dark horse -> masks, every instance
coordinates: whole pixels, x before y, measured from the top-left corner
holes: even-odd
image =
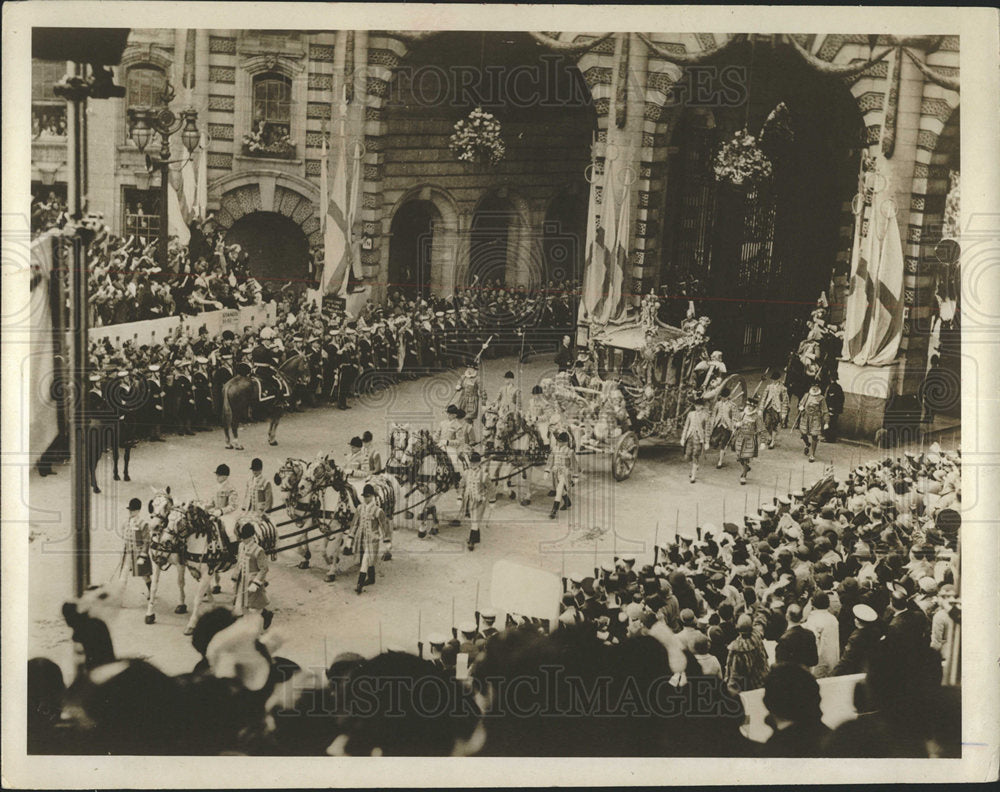
[[[260,381],[238,373],[222,387],[222,421],[226,439],[226,447],[242,450],[243,446],[238,441],[238,424],[248,422],[251,409],[255,415],[260,415],[262,411],[269,415],[268,441],[270,445],[277,445],[276,430],[286,403],[285,393],[279,390],[271,399],[262,400]],[[307,360],[302,354],[294,354],[282,363],[277,370],[277,376],[283,379],[287,385],[287,393],[294,393],[296,387],[309,381],[311,371]]]
[[[87,433],[88,465],[91,486],[95,495],[101,492],[96,481],[96,466],[103,453],[110,450],[113,458],[113,479],[119,481],[119,450],[123,451],[123,479],[130,482],[129,469],[131,450],[137,441],[136,411],[142,407],[145,396],[142,387],[126,378],[113,378],[106,383],[103,388],[90,390],[87,397],[86,421],[83,428]]]

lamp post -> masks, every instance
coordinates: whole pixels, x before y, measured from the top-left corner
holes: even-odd
[[[158,170],[160,174],[159,231],[156,259],[161,270],[166,271],[168,267],[168,166],[178,162],[187,162],[200,143],[200,133],[197,126],[197,111],[190,107],[177,114],[168,107],[176,94],[167,81],[162,96],[162,107],[154,108],[146,106],[133,107],[128,110],[130,136],[140,152],[144,152],[154,133],[160,135],[160,148],[156,154],[146,154],[148,171]],[[169,137],[181,131],[181,140],[188,154],[187,158],[180,160],[171,160]]]

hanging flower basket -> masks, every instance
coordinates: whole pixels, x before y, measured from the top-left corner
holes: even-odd
[[[723,144],[713,160],[713,169],[716,180],[734,187],[748,190],[769,180],[772,175],[772,163],[760,148],[755,137],[744,128],[736,132],[732,139]]]
[[[483,110],[482,107],[476,107],[466,118],[458,121],[454,127],[454,131],[449,140],[449,147],[459,161],[475,164],[487,164],[495,166],[504,159],[506,148],[500,134],[501,129],[500,124],[492,114]]]

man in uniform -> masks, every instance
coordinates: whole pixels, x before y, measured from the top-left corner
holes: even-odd
[[[227,516],[234,513],[239,507],[239,494],[229,481],[230,469],[227,464],[219,464],[216,469],[216,490],[213,496],[209,510],[210,513],[220,518],[223,527],[232,542],[239,540],[234,531],[234,518]],[[221,592],[219,573],[216,573],[212,593],[216,594]]]
[[[495,626],[496,616],[496,612],[491,609],[483,609],[481,613],[481,631],[484,641],[488,639],[499,632]]]
[[[687,414],[680,439],[681,444],[685,451],[685,458],[691,462],[690,483],[695,483],[700,460],[703,453],[708,447],[709,433],[707,405],[702,397],[695,398],[694,409]]]
[[[576,471],[577,462],[575,453],[569,442],[569,434],[564,431],[560,431],[555,434],[555,441],[552,446],[548,468],[552,476],[554,499],[552,509],[549,516],[554,520],[559,509],[568,509],[571,505],[569,494],[572,482],[572,478]]]
[[[473,551],[475,547],[481,540],[481,533],[490,499],[493,483],[488,466],[482,464],[482,458],[478,452],[473,451],[469,457],[469,467],[463,478],[462,508],[460,513],[466,513],[470,515],[471,525],[467,545],[469,551]]]
[[[363,442],[359,436],[353,436],[349,443],[349,452],[348,457],[343,467],[345,472],[349,479],[365,479],[370,475],[369,466],[369,460],[364,451]]]
[[[787,424],[789,409],[789,397],[786,385],[781,379],[782,371],[774,371],[771,375],[771,381],[767,386],[760,406],[760,410],[768,436],[768,448],[773,450],[778,427]]]
[[[381,459],[379,453],[375,449],[373,443],[373,436],[371,432],[366,430],[361,437],[363,445],[362,447],[367,466],[366,469],[369,475],[374,475],[380,473],[382,469]]]
[[[252,348],[250,355],[254,374],[261,379],[265,393],[260,394],[262,399],[276,395],[282,388],[278,367],[281,361],[279,351],[277,334],[272,327],[265,327],[261,330],[260,337],[261,343]]]
[[[245,523],[240,528],[240,541],[235,574],[233,578],[235,585],[234,614],[238,616],[248,615],[252,611],[261,611],[265,631],[270,625],[273,614],[267,608],[269,601],[266,591],[266,578],[269,567],[266,553],[256,541],[253,524]]]
[[[505,382],[496,397],[492,405],[497,413],[497,418],[498,422],[502,422],[509,416],[513,414],[516,415],[520,406],[520,394],[515,381],[515,376],[513,371],[507,371],[504,376]]]
[[[122,595],[130,577],[140,577],[144,580],[147,591],[147,597],[151,586],[151,578],[152,570],[149,556],[150,542],[150,531],[148,526],[142,518],[142,502],[137,498],[132,498],[128,505],[128,518],[122,529],[124,542],[122,558],[120,566],[120,574],[124,576],[122,587]]]
[[[345,326],[342,331],[341,358],[339,369],[337,389],[337,405],[339,409],[344,410],[351,409],[346,400],[352,395],[357,373],[357,367],[356,363],[357,351],[355,343],[356,330],[349,326]]]
[[[148,422],[150,434],[149,440],[155,442],[165,442],[162,433],[164,406],[163,390],[159,373],[162,366],[158,363],[151,363],[147,366],[148,374],[146,378],[148,393]]]
[[[365,585],[373,585],[375,581],[375,565],[381,548],[388,557],[392,541],[388,537],[388,521],[384,512],[375,499],[375,489],[370,483],[363,488],[362,502],[356,510],[351,524],[350,533],[344,555],[349,555],[357,548],[360,558],[360,567],[356,593],[360,595]]]
[[[465,420],[466,414],[463,409],[453,404],[447,407],[448,417],[440,424],[436,439],[437,444],[443,448],[452,458],[456,468],[460,470],[466,467],[467,442],[468,438]]]
[[[253,458],[250,468],[251,474],[248,480],[243,500],[243,511],[249,513],[261,516],[269,512],[273,504],[273,495],[270,481],[262,475],[262,460],[258,458]]]

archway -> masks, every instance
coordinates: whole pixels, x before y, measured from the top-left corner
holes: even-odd
[[[512,202],[491,192],[481,200],[473,215],[470,233],[469,262],[466,283],[478,290],[482,300],[489,301],[494,289],[505,286],[508,281],[508,264],[513,256],[512,235],[518,222],[518,214]]]
[[[390,293],[399,291],[409,299],[419,296],[424,297],[430,293],[432,278],[432,255],[434,248],[435,236],[442,219],[440,214],[432,202],[418,199],[409,201],[401,206],[392,218],[390,229],[389,264],[389,275],[387,289]]]
[[[543,273],[542,280],[545,284],[569,281],[582,282],[585,254],[588,196],[586,190],[578,189],[562,193],[551,201],[547,210],[543,227],[542,246]]]
[[[730,366],[779,365],[795,342],[793,327],[828,286],[838,250],[846,243],[839,238],[843,204],[854,194],[865,129],[857,104],[848,87],[812,72],[791,50],[756,47],[749,42],[727,54],[726,63],[746,67],[749,78],[745,101],[727,108],[685,108],[674,129],[666,184],[662,280],[675,295],[681,282],[694,283],[699,311],[712,318],[712,343],[723,351]],[[711,163],[720,145],[744,127],[757,136],[770,112],[781,102],[786,103],[794,139],[782,146],[770,183],[747,192],[716,181]]]
[[[248,255],[251,274],[257,279],[270,284],[275,289],[290,281],[292,289],[305,289],[310,283],[309,267],[310,257],[309,242],[302,228],[291,219],[277,212],[257,211],[245,215],[234,222],[226,234],[226,244],[239,244]]]

